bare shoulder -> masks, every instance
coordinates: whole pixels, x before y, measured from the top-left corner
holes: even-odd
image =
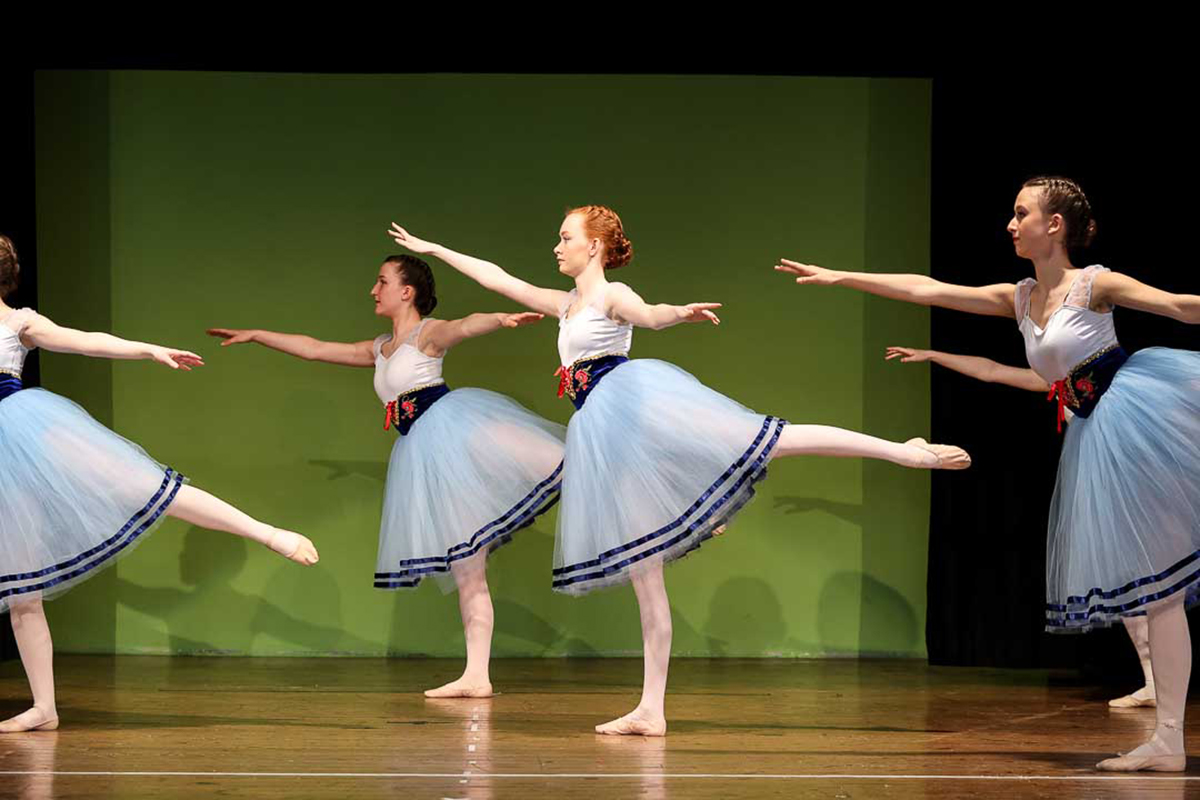
[[[623,307],[627,309],[638,304],[646,303],[641,296],[629,286],[622,282],[610,282],[607,287],[603,298],[601,311],[606,315],[619,321],[625,321],[619,310]]]
[[[641,296],[631,287],[627,284],[623,282],[609,282],[607,290],[607,297],[610,301],[614,298],[634,299],[641,300]]]
[[[22,345],[30,349],[38,347],[37,336],[55,327],[53,322],[48,318],[29,308],[21,308],[12,312],[0,322],[7,327],[17,335]]]
[[[4,319],[3,323],[18,333],[42,327],[48,326],[53,324],[50,319],[29,308],[21,308],[14,311]]]
[[[447,349],[446,336],[452,334],[452,327],[459,324],[462,320],[443,320],[430,317],[425,319],[414,344],[420,353],[431,358],[438,358],[443,357]]]

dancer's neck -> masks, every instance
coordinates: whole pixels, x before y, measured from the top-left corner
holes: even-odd
[[[591,262],[585,270],[575,277],[576,288],[579,295],[585,302],[589,302],[600,294],[604,292],[608,284],[603,267],[597,262]]]
[[[1069,257],[1064,248],[1056,247],[1050,255],[1041,259],[1034,259],[1035,272],[1038,283],[1048,289],[1059,287],[1065,280],[1074,279],[1069,277],[1071,273],[1077,269],[1071,262]]]
[[[392,318],[393,322],[393,340],[397,342],[403,342],[420,323],[423,319],[414,307],[408,307],[400,312]]]

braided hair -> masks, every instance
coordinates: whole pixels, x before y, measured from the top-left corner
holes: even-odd
[[[1039,176],[1027,180],[1022,187],[1041,188],[1039,204],[1043,213],[1047,215],[1060,214],[1066,225],[1065,244],[1069,250],[1084,249],[1090,245],[1096,234],[1097,228],[1088,199],[1078,184],[1070,179],[1059,176]]]

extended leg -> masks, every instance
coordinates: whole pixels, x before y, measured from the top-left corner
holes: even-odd
[[[966,469],[970,464],[970,456],[959,447],[928,444],[922,439],[912,439],[905,443],[893,442],[864,434],[824,425],[786,425],[772,454],[772,458],[805,455],[870,458],[885,460],[907,467],[929,469]]]
[[[284,557],[305,565],[315,564],[319,557],[311,541],[298,533],[273,527],[254,519],[226,502],[204,491],[192,486],[183,486],[167,510],[168,514],[197,526],[234,534],[262,544]]]

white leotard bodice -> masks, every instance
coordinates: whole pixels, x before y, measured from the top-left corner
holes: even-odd
[[[559,312],[559,324],[558,347],[560,363],[566,367],[582,359],[617,354],[628,355],[632,345],[633,325],[629,323],[619,323],[606,316],[603,310],[604,298],[603,294],[591,303],[580,308],[568,318],[567,313],[578,297],[578,289],[572,289]]]
[[[1046,322],[1045,328],[1038,328],[1029,315],[1030,297],[1037,280],[1028,277],[1017,284],[1013,303],[1019,327],[1024,339],[1027,359],[1031,367],[1045,380],[1052,383],[1066,377],[1073,368],[1100,351],[1118,344],[1112,313],[1091,311],[1092,286],[1096,275],[1107,269],[1103,266],[1093,265],[1079,271],[1062,306],[1053,312]]]
[[[22,308],[12,312],[0,322],[0,373],[20,378],[25,360],[30,350],[21,342],[20,335],[28,324],[34,320],[37,313],[27,308]]]
[[[417,345],[421,331],[429,319],[422,320],[390,356],[385,357],[382,352],[383,345],[392,339],[392,334],[384,334],[376,338],[373,343],[375,362],[374,389],[384,405],[395,400],[397,396],[415,388],[443,383],[442,372],[443,358],[427,356],[419,350]]]

